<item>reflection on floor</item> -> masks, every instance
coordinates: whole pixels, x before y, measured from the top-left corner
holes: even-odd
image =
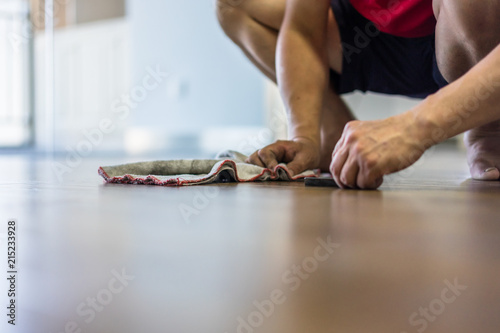
[[[469,180],[463,153],[445,149],[437,149],[424,156],[416,167],[389,178],[381,190],[368,192],[304,187],[302,183],[232,184],[217,186],[173,188],[125,185],[104,185],[96,173],[99,165],[138,161],[130,157],[91,157],[84,159],[62,174],[54,171],[54,161],[28,154],[1,156],[0,163],[0,232],[5,241],[6,220],[16,218],[18,225],[18,324],[15,330],[2,319],[0,332],[125,332],[246,332],[480,332],[499,332],[500,221],[498,217],[500,182],[485,183]],[[2,278],[0,302],[5,305],[7,282]],[[5,261],[2,256],[0,269],[6,272]],[[57,159],[63,166],[65,159]]]

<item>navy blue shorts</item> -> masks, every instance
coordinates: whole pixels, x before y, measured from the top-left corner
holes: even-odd
[[[331,5],[339,27],[343,49],[342,75],[331,71],[332,80],[338,94],[343,94],[355,91],[368,91],[386,94],[393,94],[419,98],[424,98],[448,84],[437,67],[435,52],[435,38],[434,34],[425,37],[415,38],[404,38],[381,32],[376,28],[375,24],[364,17],[351,5],[349,0],[331,0]]]

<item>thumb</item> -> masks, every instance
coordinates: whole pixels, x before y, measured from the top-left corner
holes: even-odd
[[[287,164],[287,168],[291,176],[294,177],[299,174],[305,171],[306,168],[305,167],[302,163],[295,160]]]

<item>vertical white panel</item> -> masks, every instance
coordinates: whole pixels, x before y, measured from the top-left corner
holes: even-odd
[[[56,141],[55,150],[64,152],[68,147],[73,149],[83,140],[87,140],[83,134],[83,130],[91,130],[99,127],[99,123],[103,118],[110,117],[112,112],[112,101],[128,91],[129,87],[128,37],[127,23],[125,19],[112,20],[80,25],[57,30],[54,37],[56,46],[55,51],[56,64],[55,69],[56,92],[55,97],[55,131]],[[123,130],[125,123],[115,122],[115,132],[106,135],[103,143],[98,146],[93,147],[93,151],[104,150],[114,150],[122,148],[122,143],[118,137]],[[36,54],[42,52],[45,37],[42,33],[37,39]],[[43,90],[42,81],[37,80],[37,91]],[[41,116],[41,110],[37,110],[37,114]],[[43,144],[40,148],[44,149],[44,142],[39,142]]]
[[[26,143],[29,138],[29,126],[28,122],[29,116],[30,99],[29,66],[29,47],[30,37],[27,33],[28,19],[28,9],[26,0],[4,0],[0,2],[0,147],[11,147],[20,146]]]

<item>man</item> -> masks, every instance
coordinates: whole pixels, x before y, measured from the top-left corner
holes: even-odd
[[[438,143],[466,131],[465,141],[468,153],[468,161],[472,177],[481,180],[500,180],[500,0],[218,0],[218,15],[222,28],[261,72],[278,84],[288,113],[290,140],[276,142],[252,154],[248,162],[273,169],[280,162],[286,163],[293,174],[317,167],[330,171],[339,185],[344,188],[376,189],[383,183],[383,176],[406,168],[418,160],[425,150]],[[355,90],[370,91],[424,98],[417,107],[402,114],[379,121],[356,121],[339,95]]]

